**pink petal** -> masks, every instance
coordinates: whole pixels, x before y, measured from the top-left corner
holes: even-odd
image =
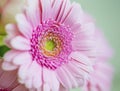
[[[48,84],[49,85],[51,90],[54,91],[59,91],[59,83],[54,72],[55,71],[52,71],[48,69],[44,68],[43,71],[43,78],[44,82]],[[49,73],[49,77],[48,75]]]
[[[84,83],[85,78],[86,80],[86,75],[84,71],[85,70],[83,70],[78,67],[80,65],[78,63],[72,62],[67,65],[66,66],[66,67],[72,74],[75,78],[77,82],[79,85],[80,86],[82,86]]]
[[[56,21],[61,22],[66,18],[66,16],[68,13],[71,5],[70,0],[63,0],[62,6],[61,6],[56,18]]]
[[[51,91],[50,88],[50,86],[49,85],[45,83],[43,86],[43,91]]]
[[[100,51],[97,51],[96,55],[97,53],[97,61],[102,60],[100,61],[105,61],[112,57],[113,53],[113,50],[110,46],[108,42],[107,40],[106,42],[106,40],[103,33],[99,30],[97,29],[95,33],[95,37],[97,38],[96,45],[97,48],[95,49]]]
[[[52,12],[53,16],[52,14],[53,19],[55,19],[55,21],[58,16],[60,12],[61,6],[62,8],[62,2],[63,4],[64,0],[54,0],[52,7]]]
[[[57,77],[61,84],[67,89],[71,89],[72,87],[72,83],[68,77],[68,73],[67,75],[66,73],[62,68],[62,67],[58,69],[57,68],[56,73]]]
[[[75,3],[73,3],[71,7],[69,12],[68,12],[66,17],[64,21],[62,22],[66,25],[69,25],[70,27],[79,22],[80,24],[83,20],[83,12],[79,4]]]
[[[81,27],[81,32],[80,30],[81,34],[83,32],[84,35],[87,36],[93,36],[95,33],[95,24],[92,22],[88,22],[90,23],[83,24]]]
[[[75,88],[79,86],[81,84],[78,84],[76,79],[72,72],[71,72],[69,68],[67,68],[67,64],[66,66],[63,66],[62,68],[65,72],[67,75],[69,79],[72,83],[70,84],[72,84],[72,88]]]
[[[16,19],[18,26],[19,30],[26,38],[30,39],[32,34],[33,29],[31,25],[29,23],[26,18],[23,14],[18,14],[16,15]]]
[[[39,0],[33,0],[35,1],[31,0],[27,0],[28,4],[28,6],[26,8],[26,13],[25,11],[27,19],[31,24],[33,28],[35,28],[39,25],[41,21],[40,16],[41,18],[41,11],[39,6],[40,4],[39,5]]]
[[[25,84],[27,88],[35,88],[40,89],[42,85],[42,71],[41,73],[42,70],[40,66],[41,65],[37,65],[39,64],[35,61],[33,61],[29,66],[29,68],[27,74],[27,79],[25,80]],[[36,75],[36,73],[37,73],[37,74]]]
[[[34,71],[33,80],[33,87],[37,88],[38,90],[42,85],[42,69],[39,64],[35,61],[32,63],[31,69],[33,69],[32,73],[32,75]],[[37,76],[36,74],[37,71]]]
[[[13,63],[17,65],[21,65],[26,64],[30,62],[32,62],[32,58],[29,52],[22,52],[16,56],[15,57],[13,60]]]
[[[104,61],[99,61],[101,62],[96,62],[96,64],[94,64],[94,71],[90,74],[90,78],[88,82],[86,83],[89,84],[90,84],[89,88],[93,90],[94,89],[96,91],[100,91],[98,90],[105,91],[109,91],[110,89],[112,76],[113,70],[111,66],[107,63]],[[89,87],[87,85],[85,85],[84,89],[86,89]],[[92,91],[90,90],[89,90],[88,91]],[[84,90],[86,91],[88,90]]]
[[[4,61],[12,63],[14,57],[18,55],[20,52],[15,50],[11,50],[9,51],[5,54],[3,58],[4,58]]]
[[[17,32],[17,26],[13,24],[7,24],[5,28],[6,28],[6,31],[8,35],[9,36],[13,37],[20,34],[18,30]]]
[[[41,1],[42,9],[42,21],[45,21],[51,18],[52,17],[51,8],[52,8],[51,5],[51,1],[49,0],[39,0]]]
[[[32,76],[29,77],[31,78],[26,79],[25,82],[25,86],[30,89],[33,87],[32,81],[33,83]]]
[[[95,46],[95,42],[91,40],[81,40],[79,39],[74,41],[73,39],[72,44],[72,48],[75,50],[83,51],[87,51],[94,50]]]
[[[21,36],[19,36],[15,37],[14,39],[12,39],[10,43],[13,48],[17,50],[30,50],[31,49],[30,45],[30,41],[25,38]]]
[[[76,34],[80,33],[81,28],[81,24],[79,23],[75,23],[77,24],[74,24],[71,28],[72,33],[76,35]]]
[[[42,75],[41,71],[42,73],[41,67],[35,62],[37,61],[33,61],[33,62],[22,65],[19,70],[19,82],[25,84],[26,87],[30,89],[33,88],[39,89],[37,90],[39,91],[41,89],[42,83]]]
[[[77,23],[75,24],[71,27],[71,31],[77,36],[74,37],[84,38],[92,39],[90,38],[92,37],[93,38],[94,33],[95,35],[95,26],[93,22],[88,22],[90,23],[83,24]],[[78,38],[76,38],[76,39],[77,39]]]
[[[18,35],[20,35],[19,31],[16,30],[18,30],[16,25],[12,24],[7,24],[5,28],[6,28],[6,31],[8,35],[7,36],[4,41],[5,41],[6,45],[10,47],[11,49],[10,40],[12,39]]]
[[[3,69],[7,71],[9,71],[14,70],[18,68],[19,67],[11,63],[7,62],[3,62],[2,66],[2,70]]]
[[[29,91],[22,85],[18,85],[17,87],[12,90],[13,91]]]
[[[27,64],[25,64],[21,65],[18,71],[19,81],[21,83],[25,83],[25,82],[27,78],[27,73],[29,72],[29,68],[31,64],[31,62],[29,60]]]
[[[89,58],[79,52],[72,52],[69,57],[72,60],[73,59],[75,61],[84,65],[83,65],[90,66],[90,68],[91,68],[91,61],[88,59]],[[91,69],[90,70],[91,70]]]
[[[85,79],[84,79],[86,76],[82,70],[78,68],[80,67],[77,66],[75,66],[80,64],[76,64],[76,65],[72,63],[68,63],[70,64],[65,65],[57,70],[56,69],[57,73],[57,77],[61,83],[64,87],[65,88],[67,89],[76,88],[80,86],[83,86],[84,82]]]

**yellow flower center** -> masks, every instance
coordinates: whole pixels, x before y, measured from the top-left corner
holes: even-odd
[[[53,51],[56,46],[56,43],[52,40],[47,40],[45,43],[45,49],[49,51]]]
[[[42,53],[47,56],[57,56],[60,52],[62,48],[62,44],[61,46],[62,41],[59,37],[59,36],[51,32],[47,33],[44,37],[43,35],[43,38],[40,42],[40,50],[42,50]]]

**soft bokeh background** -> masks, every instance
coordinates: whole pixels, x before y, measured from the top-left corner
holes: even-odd
[[[113,86],[111,88],[112,90],[110,91],[120,91],[120,0],[73,0],[71,1],[76,1],[80,3],[83,9],[89,13],[94,18],[95,18],[97,26],[101,28],[103,31],[106,37],[113,48],[114,50],[114,56],[111,61],[112,64],[115,68],[115,73],[113,81]],[[74,91],[81,91],[78,89],[74,89],[76,90],[71,90]]]

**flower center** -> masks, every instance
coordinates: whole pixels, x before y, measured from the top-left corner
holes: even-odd
[[[59,55],[60,52],[62,48],[61,49],[62,45],[62,42],[57,34],[56,34],[52,32],[47,32],[49,33],[46,33],[43,37],[40,42],[40,49],[45,56],[50,56],[48,57],[52,56],[51,57],[53,56],[54,57],[58,55]]]
[[[56,46],[56,43],[52,40],[47,40],[45,43],[45,49],[48,51],[53,51]]]
[[[69,55],[72,51],[71,40],[72,42],[72,36],[73,36],[71,32],[70,31],[69,27],[67,27],[52,20],[49,20],[45,22],[37,26],[37,27],[33,32],[31,40],[31,48],[30,52],[34,61],[37,61],[39,65],[40,64],[43,67],[50,68],[48,69],[53,69],[53,70],[57,68],[63,64],[68,62],[68,57]]]

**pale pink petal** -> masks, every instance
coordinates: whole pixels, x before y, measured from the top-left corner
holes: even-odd
[[[20,34],[21,33],[17,30],[17,26],[14,24],[7,24],[5,28],[6,28],[6,31],[9,36],[13,37]]]
[[[33,88],[39,89],[37,90],[39,91],[41,89],[42,83],[42,76],[41,71],[42,71],[40,66],[34,61],[25,65],[22,65],[19,70],[19,82],[25,84],[26,87],[30,89]]]
[[[43,86],[43,91],[51,91],[50,87],[46,82]]]
[[[52,18],[51,8],[52,8],[50,0],[39,0],[41,1],[42,9],[42,20],[43,22],[51,18]]]
[[[72,48],[77,51],[77,50],[80,51],[88,51],[93,50],[95,46],[95,42],[91,40],[83,40],[77,39],[79,40],[72,41]]]
[[[78,63],[72,62],[67,65],[66,66],[67,68],[72,74],[75,78],[76,80],[80,87],[81,86],[85,83],[84,82],[85,78],[86,79],[85,71],[80,68]]]
[[[63,86],[67,89],[71,89],[72,87],[72,83],[68,77],[68,73],[67,75],[64,70],[61,68],[60,68],[56,70],[56,74],[58,79]]]
[[[8,24],[5,26],[6,30],[7,34],[8,34],[5,39],[4,42],[5,40],[6,45],[10,47],[11,48],[10,40],[17,36],[17,35],[21,35],[20,34],[18,30],[16,25],[12,24]]]
[[[78,84],[76,79],[72,72],[71,72],[69,68],[67,68],[68,65],[64,66],[62,68],[67,75],[69,79],[72,83],[70,84],[72,84],[72,88],[78,87],[80,84]]]
[[[71,30],[73,34],[77,34],[80,33],[81,28],[81,24],[79,23],[74,24],[71,28]]]
[[[95,33],[95,24],[93,22],[89,22],[87,23],[82,25],[81,28],[80,32],[82,33],[82,31],[84,35],[87,36],[93,36]]]
[[[79,22],[80,23],[82,23],[83,19],[83,12],[80,5],[76,3],[73,3],[70,9],[70,10],[67,15],[65,19],[64,21],[63,19],[63,23],[66,25],[69,25],[70,27]]]
[[[31,78],[26,79],[25,82],[25,86],[30,89],[33,87],[32,81],[33,83],[32,76],[29,77]]]
[[[25,64],[21,65],[18,71],[19,81],[21,83],[25,83],[25,81],[27,78],[27,74],[29,70],[31,63],[29,60],[27,64]]]
[[[75,34],[76,36],[73,38],[72,45],[73,50],[78,51],[79,51],[84,54],[90,57],[95,57],[96,55],[96,48],[95,44],[96,46],[95,42],[96,44],[94,36],[95,28],[94,24],[92,23],[87,23],[89,24],[80,25],[82,26],[78,25],[80,26],[77,25],[72,28],[74,29],[76,28],[74,27],[79,27],[77,28],[81,30],[76,30],[78,29],[74,30],[72,30]]]
[[[82,54],[79,52],[72,52],[69,57],[72,61],[76,61],[77,62],[90,67],[91,69],[91,64],[92,64],[88,57],[87,57],[83,54]],[[90,68],[89,70],[91,70]]]
[[[29,52],[21,52],[21,53],[14,57],[13,62],[14,64],[18,65],[22,65],[26,64],[30,62],[32,62],[32,58]]]
[[[56,70],[57,77],[63,86],[67,88],[68,89],[72,89],[70,88],[81,86],[83,85],[85,80],[88,78],[89,74],[92,70],[92,66],[90,61],[87,57],[82,54],[78,52],[73,52],[72,54],[71,52],[70,59],[71,60],[70,63],[67,64],[60,68]]]
[[[28,6],[25,7],[26,11],[25,12],[27,20],[29,21],[33,28],[35,28],[40,24],[41,20],[40,17],[41,19],[41,11],[39,6],[40,4],[39,5],[39,0],[27,0],[27,2]]]
[[[27,79],[25,80],[25,84],[27,88],[33,88],[40,89],[42,85],[42,71],[41,73],[42,70],[40,66],[38,65],[36,61],[33,61],[29,66],[29,67],[28,71],[29,70],[27,73]],[[37,71],[37,76],[36,74]]]
[[[13,91],[30,91],[27,89],[22,85],[18,85],[17,87],[12,90]]]
[[[18,37],[13,38],[10,43],[13,48],[17,50],[30,50],[31,49],[30,45],[30,41],[25,38],[21,36],[16,36]]]
[[[64,0],[54,0],[52,6],[52,14],[53,12],[52,18],[56,20],[60,12],[60,10],[62,6],[62,4]]]
[[[84,91],[91,91],[91,88],[93,90],[94,88],[94,91],[100,91],[98,90],[103,91],[110,91],[111,84],[111,80],[113,75],[112,76],[113,72],[113,69],[112,68],[107,62],[103,61],[100,61],[95,64],[94,65],[94,71],[90,74],[90,78],[87,82],[87,85],[84,86]]]
[[[63,0],[62,6],[61,6],[57,16],[56,19],[56,21],[61,22],[65,19],[70,10],[71,6],[70,8],[71,5],[70,0]]]
[[[32,35],[32,30],[33,32],[32,28],[33,29],[29,22],[27,21],[25,15],[21,14],[17,14],[16,17],[17,24],[20,32],[27,38],[30,39]]]
[[[79,23],[75,24],[72,28],[76,30],[70,30],[74,32],[75,36],[73,40],[73,41],[77,41],[79,38],[79,41],[78,42],[82,40],[91,40],[89,41],[93,40],[92,41],[96,39],[94,39],[95,31],[95,27],[93,23],[88,23],[83,25],[79,25]],[[78,29],[75,29],[76,26]]]
[[[44,68],[43,71],[43,78],[44,82],[48,84],[49,85],[50,91],[52,90],[53,91],[59,91],[59,85],[60,85],[58,80],[57,79],[54,71]],[[48,76],[48,74],[49,74],[49,75]],[[45,85],[46,85],[46,84],[45,83]]]
[[[12,62],[14,57],[18,55],[20,52],[21,51],[11,50],[9,51],[5,54],[3,58],[4,58],[4,61],[9,62],[13,63]]]
[[[31,69],[33,69],[32,74],[34,72],[33,78],[34,76],[33,81],[33,87],[38,88],[36,89],[40,89],[40,88],[42,85],[42,69],[39,64],[35,61],[32,63]],[[37,71],[37,76],[36,74]]]
[[[9,71],[14,70],[18,68],[19,67],[13,64],[14,63],[7,62],[3,62],[2,67],[2,69]]]
[[[97,53],[97,61],[101,60],[102,61],[106,61],[111,58],[113,54],[113,50],[110,46],[108,42],[105,38],[104,34],[102,33],[103,32],[97,29],[95,33],[95,37],[97,38],[96,45],[97,48],[95,49],[98,50]]]

